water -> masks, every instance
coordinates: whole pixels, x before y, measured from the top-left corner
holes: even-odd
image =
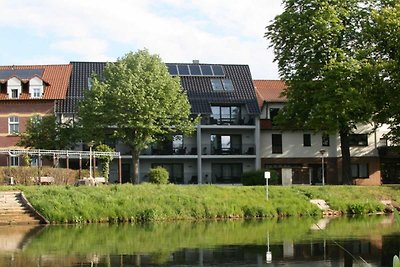
[[[330,220],[322,220],[309,218],[299,219],[206,222],[175,222],[140,225],[123,224],[119,225],[98,224],[90,225],[65,225],[41,227],[29,226],[0,226],[0,266],[15,267],[46,266],[96,266],[100,267],[117,266],[257,266],[391,266],[393,257],[400,252],[400,225],[395,223],[393,217],[381,216],[370,216],[354,218],[337,218]]]

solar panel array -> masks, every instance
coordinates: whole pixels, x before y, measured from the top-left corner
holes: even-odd
[[[44,69],[14,69],[16,70],[10,69],[6,69],[8,70],[0,70],[0,79],[7,79],[13,76],[15,76],[21,79],[27,79],[31,78],[36,75],[40,77],[44,76],[43,75]]]
[[[225,72],[223,66],[219,65],[207,65],[185,64],[180,64],[166,63],[169,73],[173,76],[198,76],[219,77],[225,77]]]

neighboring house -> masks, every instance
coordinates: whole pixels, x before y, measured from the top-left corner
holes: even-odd
[[[54,113],[55,101],[65,98],[72,68],[72,65],[37,65],[15,66],[0,66],[0,148],[14,149],[19,140],[19,134],[25,131],[27,121],[33,118],[38,118]],[[20,158],[16,156],[12,156],[0,155],[0,166],[10,165],[13,166],[19,166],[21,162]]]
[[[322,177],[329,184],[342,184],[340,139],[338,134],[317,133],[304,129],[290,131],[279,129],[273,122],[274,117],[285,104],[287,98],[280,96],[285,87],[284,81],[270,80],[255,80],[254,82],[261,111],[260,118],[261,131],[260,135],[261,163],[261,168],[273,169],[277,171],[281,177],[283,184],[322,184]],[[379,185],[381,181],[380,160],[378,148],[383,145],[387,145],[383,135],[389,131],[384,126],[375,129],[374,125],[360,125],[350,137],[350,148],[352,168],[353,184]],[[386,160],[387,164],[391,166],[400,160],[391,155],[390,160]],[[324,161],[324,175],[322,175],[322,156]]]
[[[141,154],[139,163],[140,181],[146,181],[148,172],[151,167],[164,166],[169,172],[173,183],[241,183],[240,179],[243,172],[254,170],[260,168],[259,139],[259,109],[250,71],[247,65],[202,64],[195,62],[190,64],[182,64],[170,63],[166,64],[171,75],[180,77],[182,87],[187,93],[190,102],[193,115],[201,114],[202,118],[193,136],[185,136],[178,134],[172,137],[170,141],[154,144]],[[106,63],[102,62],[71,62],[73,69],[70,85],[65,99],[57,103],[56,112],[61,120],[65,120],[76,117],[77,112],[77,105],[83,97],[84,91],[90,89],[90,77],[94,72],[101,77]],[[122,178],[126,183],[132,175],[131,159],[130,152],[127,147],[120,143],[107,142],[122,153]],[[111,165],[110,180],[116,180],[117,167],[115,163]]]

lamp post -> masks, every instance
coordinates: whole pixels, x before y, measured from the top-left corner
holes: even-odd
[[[89,149],[89,178],[93,178],[92,171],[92,148],[94,144],[94,142],[92,141],[88,143]]]
[[[326,151],[323,149],[322,149],[319,151],[321,155],[321,159],[322,165],[321,164],[322,170],[322,174],[321,172],[322,176],[321,174],[322,178],[322,184],[324,187],[325,183],[325,175],[324,171],[325,173],[324,162],[324,155]]]

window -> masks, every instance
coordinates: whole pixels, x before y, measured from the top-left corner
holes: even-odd
[[[18,98],[18,89],[11,89],[11,98],[15,99]]]
[[[14,116],[13,117],[9,117],[8,121],[9,123],[9,134],[18,134],[19,132],[19,118]]]
[[[242,177],[243,168],[241,163],[231,163],[221,164],[217,163],[219,164],[212,164],[212,183],[230,183],[228,184],[240,183],[241,175]]]
[[[233,84],[231,79],[222,79],[223,86],[226,91],[230,91],[234,90]]]
[[[88,85],[87,86],[90,91],[92,87],[92,78],[90,77],[87,78],[87,83]]]
[[[210,139],[211,143],[211,153],[215,155],[232,154],[241,154],[241,150],[242,144],[241,135],[220,135],[212,134]]]
[[[17,156],[10,156],[10,166],[19,166],[19,157]]]
[[[223,89],[223,87],[221,79],[211,79],[211,81],[212,87],[214,91],[222,91]]]
[[[240,119],[241,119],[241,111],[239,106],[213,106],[211,107],[212,113],[212,118],[215,122],[211,124],[234,124],[232,123],[238,124]]]
[[[278,114],[280,110],[280,108],[269,108],[269,119],[273,122],[274,119]]]
[[[43,117],[39,115],[35,115],[31,117],[30,120],[33,124],[36,124],[41,122],[42,118]]]
[[[329,134],[322,134],[322,146],[330,146],[330,138]]]
[[[211,79],[211,81],[212,87],[214,91],[224,91],[222,90],[229,91],[233,91],[234,89],[234,87],[231,79]]]
[[[352,173],[352,177],[355,178],[369,178],[369,167],[367,163],[361,163],[359,164],[353,164],[351,165]]]
[[[41,98],[42,95],[41,90],[40,88],[33,88],[33,92],[32,97],[35,98]]]
[[[174,135],[173,138],[172,143],[172,147],[174,154],[179,154],[179,155],[187,153],[186,152],[184,146],[184,142],[183,135]]]
[[[272,153],[275,154],[281,154],[282,152],[282,135],[280,134],[272,134]]]
[[[368,135],[366,134],[350,134],[349,137],[349,145],[352,146],[368,146]]]
[[[303,146],[308,147],[312,146],[311,145],[311,135],[309,134],[303,134]]]

